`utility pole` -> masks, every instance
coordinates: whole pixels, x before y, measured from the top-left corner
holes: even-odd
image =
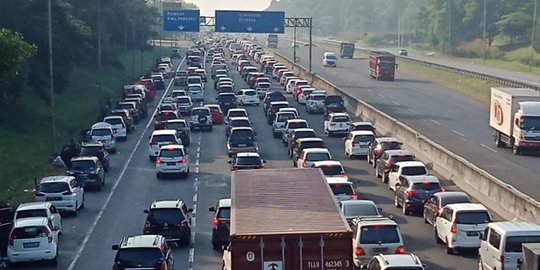
[[[132,34],[132,42],[131,46],[132,52],[132,69],[131,67],[132,72],[131,76],[135,76],[136,72],[135,67],[135,53],[136,49],[135,42],[135,22],[130,19]]]
[[[534,55],[534,50],[533,45],[535,37],[536,23],[537,19],[537,4],[538,0],[534,0],[533,20],[532,25],[532,29],[530,46],[530,50],[529,67],[529,72],[532,71],[532,66]]]
[[[102,90],[102,40],[101,19],[101,0],[96,0],[97,2],[97,39],[98,57],[97,61],[98,69],[98,110],[101,114],[101,112]]]
[[[309,71],[311,74],[312,70],[312,50],[313,44],[312,39],[313,21],[313,17],[310,17],[309,22],[310,20],[309,35]]]
[[[296,63],[297,63],[296,53],[297,43],[297,35],[296,20],[295,23],[293,33],[293,62]]]
[[[487,37],[487,19],[486,21],[487,13],[487,6],[486,4],[487,0],[484,0],[483,3],[483,41],[484,45],[483,56],[483,63],[485,64],[486,58],[487,44],[488,46]]]
[[[49,49],[48,47],[49,65],[49,72],[50,88],[51,110],[51,118],[52,140],[52,153],[54,153],[56,149],[56,136],[55,101],[54,79],[53,60],[53,53],[52,30],[52,6],[51,1],[53,0],[48,0],[48,41]]]
[[[451,23],[451,6],[452,0],[448,0],[448,36],[447,53],[449,56],[451,53],[451,30],[452,32]]]

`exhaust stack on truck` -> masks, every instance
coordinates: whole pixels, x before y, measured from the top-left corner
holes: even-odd
[[[306,270],[310,269],[327,270],[353,270],[352,251],[352,231],[347,222],[339,212],[338,206],[324,177],[319,169],[309,169],[271,169],[236,171],[232,172],[231,181],[231,198],[232,202],[231,213],[230,244],[224,249],[223,260],[223,270]]]
[[[540,92],[531,89],[523,88],[515,88],[491,87],[490,116],[489,124],[494,130],[494,141],[498,147],[512,147],[514,154],[517,155],[527,151],[536,151],[540,150]]]

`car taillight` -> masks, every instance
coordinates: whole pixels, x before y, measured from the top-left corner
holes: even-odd
[[[391,161],[389,160],[385,162],[385,167],[390,168],[392,167],[394,163]]]
[[[306,168],[308,167],[307,162],[308,161],[304,161],[302,164],[303,167]]]
[[[416,192],[415,190],[406,190],[405,192],[407,197],[409,197],[413,196]]]
[[[13,246],[14,245],[14,241],[16,238],[17,237],[13,234],[11,234],[9,238],[9,245]]]
[[[35,196],[44,196],[45,194],[41,192],[37,191],[35,191]]]
[[[362,248],[358,247],[355,249],[355,255],[358,256],[364,256],[365,254],[365,252]]]
[[[217,225],[215,226],[222,224],[222,223],[221,219],[217,218],[214,218],[212,223],[214,224],[212,225]]]
[[[70,190],[64,192],[61,194],[66,195],[72,195],[72,191]]]
[[[112,270],[119,270],[118,266],[116,262],[114,262],[112,268]]]
[[[396,254],[405,254],[406,251],[404,247],[403,246],[399,246],[395,251]]]
[[[356,194],[352,194],[351,197],[351,199],[356,200],[358,199],[358,195]]]
[[[183,163],[187,163],[187,159],[188,158],[184,157],[178,162]]]
[[[163,261],[161,264],[160,270],[168,270],[168,267],[166,261]]]
[[[340,176],[348,179],[348,175],[345,173],[341,173]]]
[[[45,227],[45,234],[46,234],[48,238],[48,242],[51,243],[53,240],[53,236],[51,230],[49,228]]]
[[[451,229],[450,227],[450,232],[453,234],[457,233],[457,228],[456,224],[452,224]]]
[[[159,158],[156,159],[156,164],[160,164],[165,163]]]

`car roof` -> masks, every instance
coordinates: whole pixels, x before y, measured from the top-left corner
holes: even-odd
[[[403,161],[399,162],[396,162],[396,166],[405,167],[422,166],[426,167],[425,166],[425,164],[423,162],[419,161]]]
[[[342,165],[340,161],[329,160],[325,160],[327,161],[317,161],[313,163],[314,168],[315,167],[328,166],[342,166]]]
[[[400,142],[400,140],[394,137],[379,137],[375,139],[377,142]]]
[[[158,247],[160,246],[162,242],[163,236],[159,235],[153,235],[147,234],[149,235],[139,235],[124,237],[121,242],[120,247],[121,249],[130,248],[151,247]]]
[[[346,201],[341,201],[340,204],[344,206],[347,205],[372,205],[376,206],[376,203],[374,201],[370,200],[344,200]]]
[[[328,114],[332,117],[335,116],[345,116],[350,117],[348,113],[338,112],[340,113],[332,113]]]
[[[259,157],[260,159],[260,155],[258,153],[252,152],[241,152],[236,154],[236,158],[245,157]]]
[[[307,123],[307,120],[299,118],[294,118],[296,119],[290,119],[286,121],[288,122],[303,122]]]
[[[93,160],[91,161],[97,162],[98,160],[98,158],[94,156],[77,156],[79,157],[74,157],[70,160],[73,162],[73,161],[84,160]]]
[[[179,209],[184,203],[182,200],[178,199],[176,200],[167,200],[155,201],[151,203],[150,209],[163,208],[175,208]]]
[[[470,196],[467,193],[458,191],[446,191],[442,192],[438,192],[433,195],[436,196],[444,200],[445,198],[458,197],[469,198],[470,200]]]
[[[218,201],[218,206],[219,208],[226,207],[231,207],[231,198],[223,198]]]
[[[16,228],[32,226],[46,226],[48,223],[48,218],[46,217],[26,217],[28,218],[23,218],[15,220],[14,223],[13,227]]]
[[[322,152],[329,153],[329,150],[326,148],[310,148],[302,150],[306,153],[315,153],[319,152],[320,153]]]
[[[301,138],[297,140],[299,144],[300,143],[311,141],[318,141],[323,142],[325,141],[321,138],[317,137],[310,137],[306,138]]]
[[[229,120],[229,122],[236,121],[250,121],[248,117],[231,117]]]
[[[167,135],[176,135],[176,130],[168,129],[165,129],[161,130],[155,130],[152,132],[152,136]]]
[[[67,176],[61,175],[59,176],[48,176],[41,179],[40,183],[47,183],[60,182],[64,182],[68,183],[72,180],[76,180],[74,176]]]
[[[417,175],[413,176],[403,176],[405,177],[414,184],[415,183],[425,183],[423,182],[430,183],[440,183],[439,179],[435,176],[429,175]]]
[[[184,119],[174,119],[170,120],[167,120],[166,123],[186,123],[188,122]]]
[[[372,136],[376,135],[371,131],[363,130],[357,130],[349,132],[354,136],[359,135],[374,135]]]
[[[444,206],[447,207],[448,207],[454,210],[455,211],[467,211],[469,210],[474,211],[483,210],[487,211],[487,208],[483,205],[479,203],[454,203],[452,204],[448,204]]]
[[[270,102],[271,107],[273,105],[289,105],[288,101],[274,101]]]
[[[362,217],[357,219],[362,226],[371,225],[396,225],[397,227],[397,223],[389,218],[387,217]]]
[[[247,110],[244,108],[232,108],[227,111],[229,112],[233,111],[246,112],[247,114]]]
[[[383,262],[383,266],[385,265],[391,267],[398,267],[417,266],[422,268],[423,269],[424,268],[419,258],[415,255],[411,253],[412,254],[380,254],[376,256]]]
[[[518,221],[501,221],[499,222],[491,222],[488,226],[492,227],[499,230],[499,231],[510,232],[532,232],[536,234],[540,233],[540,225],[534,223]]]
[[[386,150],[385,152],[389,155],[393,156],[400,155],[410,155],[414,156],[413,152],[409,150],[403,149],[396,149],[394,150]]]
[[[184,150],[184,146],[182,145],[173,144],[169,145],[165,145],[160,147],[160,151],[163,150],[169,150],[180,149]]]
[[[22,210],[26,210],[43,209],[48,208],[53,204],[50,202],[29,202],[27,203],[23,203],[18,206],[16,210],[17,211]]]
[[[117,118],[123,119],[123,117],[121,116],[106,116],[104,119],[104,121],[108,119],[119,119]]]
[[[192,110],[209,110],[209,108],[207,107],[201,106],[197,106],[199,107],[193,107]]]
[[[250,127],[233,127],[231,130],[231,132],[237,130],[248,130],[252,131],[254,130]]]
[[[94,123],[91,127],[91,129],[110,128],[112,128],[112,125],[108,123],[104,122],[96,122],[98,123]]]
[[[293,130],[296,134],[296,132],[311,131],[315,132],[314,129],[310,128],[298,128]]]

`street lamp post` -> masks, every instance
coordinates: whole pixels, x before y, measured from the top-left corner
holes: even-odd
[[[530,46],[530,50],[529,67],[529,73],[532,69],[532,66],[534,54],[534,50],[533,45],[535,37],[536,26],[537,8],[537,4],[538,0],[534,0],[533,20],[532,25],[532,29]]]
[[[52,7],[51,0],[48,0],[48,43],[49,47],[48,51],[49,61],[49,73],[50,87],[51,109],[51,118],[52,140],[52,146],[53,154],[56,149],[56,133],[55,110],[55,99],[54,80],[53,59],[52,26]]]
[[[101,19],[101,0],[96,0],[97,2],[97,41],[98,57],[97,61],[98,69],[98,107],[100,114],[101,112],[102,90],[102,40]]]
[[[486,5],[487,0],[484,0],[483,3],[483,41],[484,45],[483,56],[483,63],[485,64],[486,58],[487,44],[488,46],[487,37],[487,19],[486,21],[487,13],[487,3]]]

